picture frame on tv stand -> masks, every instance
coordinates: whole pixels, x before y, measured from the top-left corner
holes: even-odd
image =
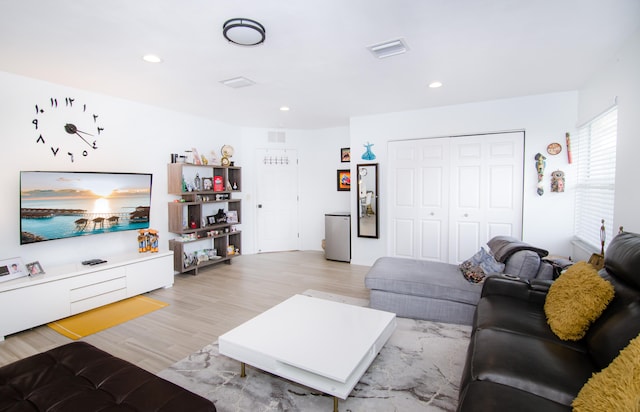
[[[0,282],[8,281],[22,277],[27,276],[28,272],[20,256],[8,259],[0,260]]]

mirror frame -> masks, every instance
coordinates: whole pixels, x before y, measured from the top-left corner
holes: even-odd
[[[379,223],[379,194],[378,171],[378,163],[369,163],[365,164],[356,164],[357,182],[357,189],[356,196],[357,208],[356,206],[357,214],[357,236],[364,238],[379,238],[380,234]],[[364,167],[373,169],[368,169],[367,175],[372,172],[374,180],[374,195],[371,202],[374,204],[375,218],[375,234],[371,235],[362,233],[361,228],[361,223],[362,205],[360,195],[360,187],[361,181],[360,170]]]

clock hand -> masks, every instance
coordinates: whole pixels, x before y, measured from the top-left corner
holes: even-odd
[[[83,133],[92,136],[94,136],[90,134],[85,132],[79,131],[75,125],[71,124],[65,124],[64,128],[67,133],[71,134],[75,134],[79,137],[86,143],[93,148],[95,148],[95,145],[86,140],[80,133]]]

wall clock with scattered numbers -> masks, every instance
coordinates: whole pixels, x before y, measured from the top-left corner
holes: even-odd
[[[48,100],[34,105],[35,115],[31,123],[35,129],[35,143],[47,149],[53,157],[66,159],[71,162],[91,156],[99,147],[99,140],[104,129],[101,125],[99,115],[94,112],[84,103],[80,102],[74,98],[68,97],[60,98],[52,97]]]

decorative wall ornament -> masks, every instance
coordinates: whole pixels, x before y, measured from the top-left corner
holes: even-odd
[[[542,181],[544,177],[544,172],[546,165],[546,157],[541,154],[540,152],[535,155],[537,175],[537,193],[540,197],[544,194],[544,190]]]
[[[565,174],[563,171],[557,170],[551,173],[551,192],[564,192],[565,184]]]
[[[572,162],[572,154],[570,138],[570,134],[568,132],[565,134],[566,140],[566,145],[567,151],[568,163],[571,164]]]
[[[365,153],[362,155],[362,159],[365,160],[372,160],[376,159],[376,158],[375,154],[371,151],[371,147],[374,145],[368,142],[367,143],[363,145],[366,149]]]

